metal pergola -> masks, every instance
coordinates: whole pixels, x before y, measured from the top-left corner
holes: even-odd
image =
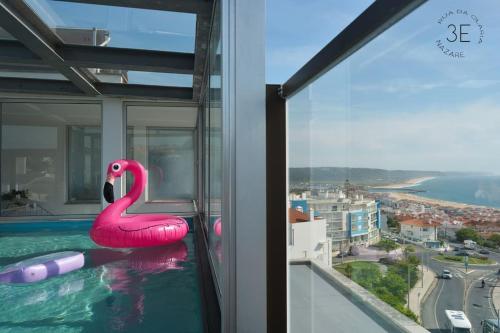
[[[0,92],[94,96],[105,96],[183,100],[199,102],[206,68],[213,4],[213,0],[63,0],[69,2],[177,12],[196,14],[196,29],[194,53],[173,52],[136,49],[65,44],[37,15],[23,0],[0,0],[0,26],[17,40],[0,40],[0,68],[10,68],[21,67],[41,71],[54,71],[63,75],[69,81],[63,80],[20,78],[0,78]],[[158,86],[135,84],[105,83],[98,81],[91,72],[84,68],[112,69],[182,74],[193,74],[193,87]]]

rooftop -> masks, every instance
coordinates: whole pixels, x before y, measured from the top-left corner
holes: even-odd
[[[419,219],[410,219],[408,220],[400,221],[400,224],[415,226],[424,227],[434,227],[438,226],[438,224],[430,221],[426,221]]]

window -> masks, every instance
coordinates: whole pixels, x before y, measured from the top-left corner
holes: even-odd
[[[75,203],[91,202],[96,203],[100,203],[101,175],[101,132],[99,127],[69,126],[68,129],[68,202]]]
[[[100,211],[101,165],[101,106],[97,104],[75,103],[52,103],[31,102],[27,103],[1,103],[1,114],[1,216],[25,216],[81,214],[95,214]]]
[[[194,168],[194,129],[176,130],[150,127],[146,129],[149,179],[148,186],[148,201],[156,201],[178,199],[183,199],[190,200],[194,199],[194,187],[195,183]]]
[[[148,181],[146,189],[140,198],[130,209],[135,212],[168,211],[174,211],[178,213],[188,209],[191,213],[194,209],[192,202],[196,196],[196,174],[195,145],[197,111],[197,107],[178,106],[128,105],[127,110],[127,132],[126,136],[127,158],[139,161],[148,170]],[[128,190],[132,183],[132,175],[127,174],[126,181]],[[188,206],[175,205],[176,202],[187,202]]]

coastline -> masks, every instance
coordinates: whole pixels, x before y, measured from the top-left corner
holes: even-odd
[[[493,207],[475,205],[462,203],[443,200],[438,199],[428,198],[412,194],[407,193],[393,192],[389,192],[389,197],[396,200],[404,200],[411,201],[423,204],[435,205],[437,206],[457,208],[485,208],[496,209]]]
[[[379,186],[374,186],[375,189],[402,189],[404,188],[417,186],[426,181],[431,180],[437,178],[435,177],[427,176],[429,177],[422,177],[410,179],[402,183],[391,184],[387,185]]]

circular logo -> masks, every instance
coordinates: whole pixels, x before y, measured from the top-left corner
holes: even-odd
[[[450,10],[442,14],[437,22],[443,30],[443,33],[435,43],[439,50],[445,55],[452,58],[465,58],[468,53],[475,47],[482,44],[484,39],[485,33],[484,27],[477,15],[467,10],[461,9],[454,10]]]

